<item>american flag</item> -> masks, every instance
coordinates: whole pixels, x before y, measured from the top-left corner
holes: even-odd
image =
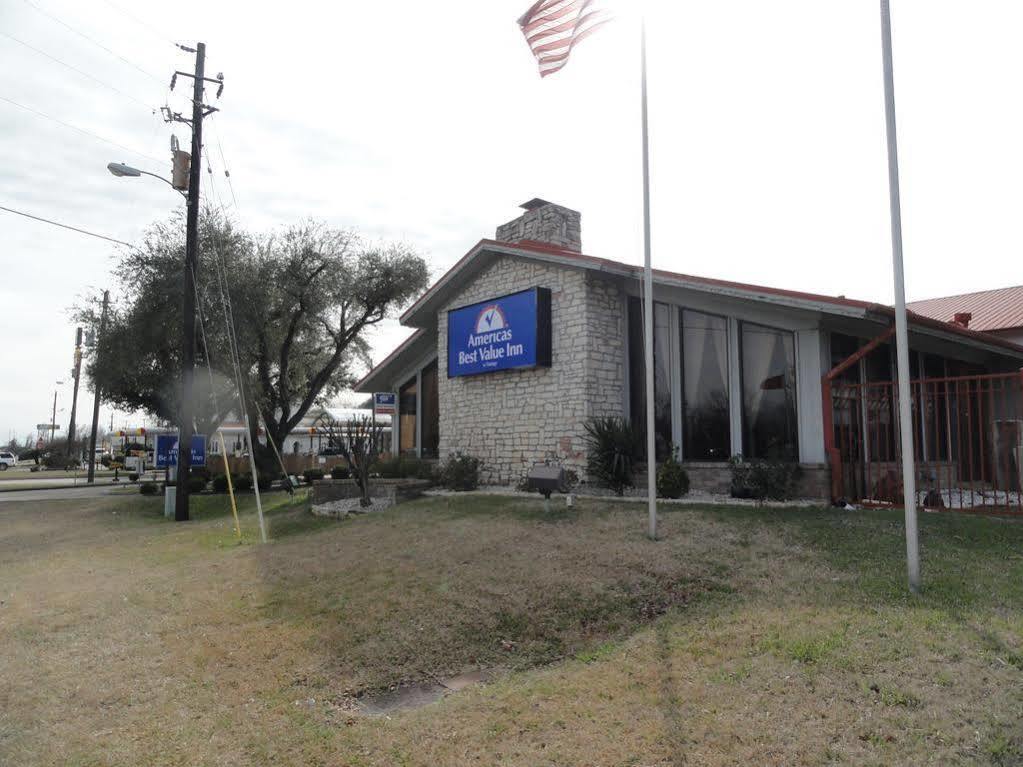
[[[608,11],[595,7],[599,4],[593,0],[538,0],[518,21],[526,40],[538,62],[541,78],[559,71],[565,65],[574,46],[612,18]]]

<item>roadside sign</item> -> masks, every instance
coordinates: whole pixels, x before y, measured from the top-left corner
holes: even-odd
[[[156,436],[156,468],[177,467],[178,447],[179,440],[177,434],[162,434]],[[192,436],[191,453],[191,466],[206,466],[206,436],[197,434]]]
[[[375,415],[395,415],[397,411],[397,395],[393,392],[380,392],[373,395],[373,409]]]
[[[42,431],[60,430],[60,425],[56,424],[45,423],[43,424],[37,424],[36,426],[37,430]]]

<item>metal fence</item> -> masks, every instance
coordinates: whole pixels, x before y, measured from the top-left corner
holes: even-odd
[[[914,453],[916,459],[918,503],[924,507],[1023,514],[1023,373],[923,379],[911,382]],[[901,506],[903,499],[898,413],[898,388],[895,382],[857,384],[833,382],[825,386],[826,425],[833,497],[856,503]]]

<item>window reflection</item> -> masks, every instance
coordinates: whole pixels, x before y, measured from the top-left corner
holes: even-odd
[[[687,460],[727,460],[730,456],[730,427],[728,390],[727,323],[725,318],[684,309],[681,313],[681,337],[683,368],[683,457]]]
[[[798,459],[794,337],[792,333],[744,322],[741,327],[741,352],[743,403],[744,456],[748,458],[794,461]]]
[[[668,305],[654,302],[654,372],[655,456],[657,460],[662,460],[670,454],[672,434],[671,424],[670,325],[670,309]],[[638,297],[629,297],[629,330],[630,419],[641,438],[640,454],[645,457],[646,453],[645,367],[643,303]]]

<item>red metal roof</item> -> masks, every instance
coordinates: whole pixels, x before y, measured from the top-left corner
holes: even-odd
[[[951,322],[956,313],[967,312],[973,314],[969,324],[970,329],[982,331],[990,331],[1023,328],[1023,286],[1010,287],[911,302],[907,305],[913,312],[945,322]]]

